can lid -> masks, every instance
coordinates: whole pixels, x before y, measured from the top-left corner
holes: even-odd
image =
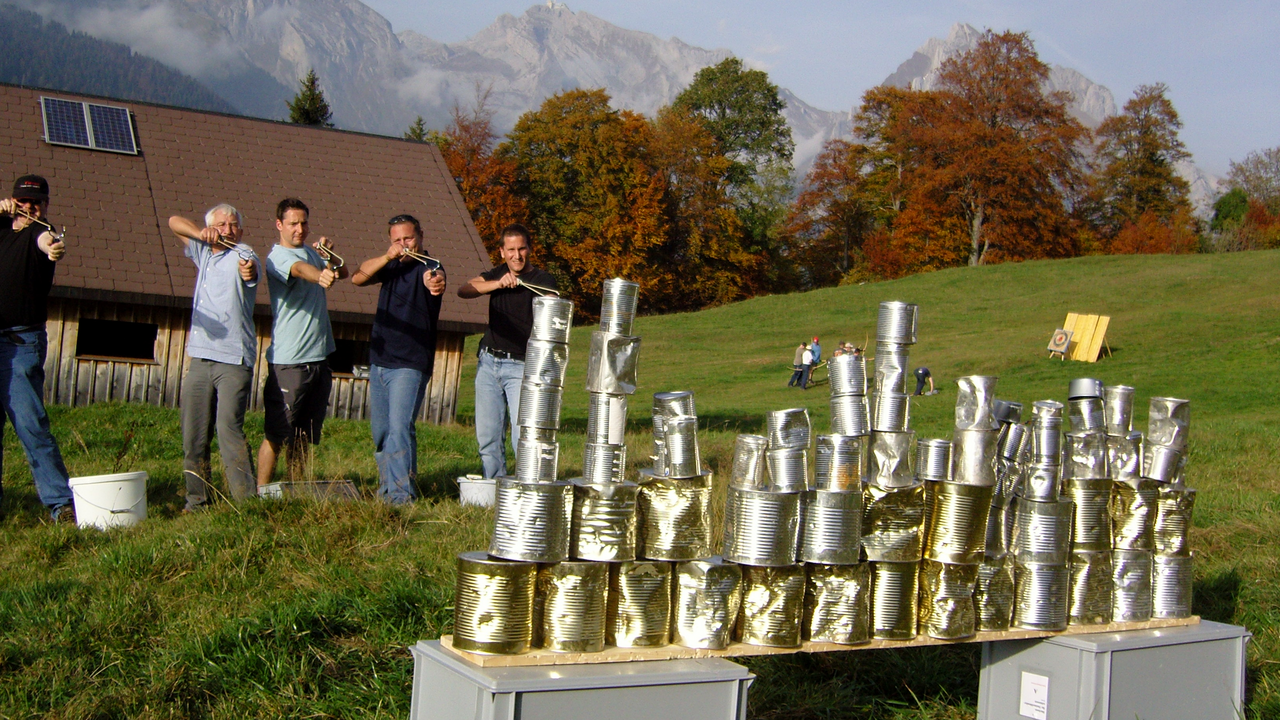
[[[1078,378],[1070,381],[1068,391],[1068,399],[1071,400],[1082,398],[1097,398],[1101,399],[1104,395],[1104,384],[1099,380],[1091,378]]]

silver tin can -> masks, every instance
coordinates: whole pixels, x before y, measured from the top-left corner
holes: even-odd
[[[555,482],[557,478],[559,446],[557,442],[540,442],[526,439],[522,437],[516,447],[516,463],[515,476],[519,481],[527,483],[544,483]]]
[[[995,418],[1001,425],[1012,425],[1020,423],[1023,406],[1020,402],[1005,400],[997,398],[994,402],[993,407]]]
[[[815,487],[819,490],[854,490],[861,492],[863,480],[867,476],[870,439],[868,435],[852,436],[832,434],[817,436],[815,463]]]
[[[761,435],[747,434],[739,434],[735,440],[734,458],[730,482],[730,486],[751,489],[766,489],[769,481],[766,469],[766,454],[768,443],[767,438]]]
[[[878,392],[871,397],[870,406],[871,427],[873,432],[890,432],[899,433],[907,430],[910,423],[910,396],[902,393]]]
[[[762,567],[781,567],[793,565],[798,557],[800,518],[800,494],[729,488],[726,497],[723,557],[731,562]]]
[[[987,557],[978,568],[974,597],[978,629],[982,631],[1001,631],[1009,629],[1012,619],[1015,594],[1014,587],[1014,562],[1012,557]]]
[[[1075,479],[1067,482],[1065,496],[1074,503],[1072,535],[1072,551],[1101,552],[1110,550],[1112,545],[1112,532],[1109,506],[1113,482],[1108,479]]]
[[[674,478],[683,478],[696,477],[702,475],[702,468],[697,435],[698,425],[696,416],[679,415],[665,418],[665,435],[667,458],[667,475]]]
[[[481,550],[458,554],[454,609],[454,628],[453,645],[456,649],[472,652],[507,655],[525,653],[530,647],[533,639],[532,626],[537,564],[493,559]]]
[[[1066,566],[1070,549],[1073,512],[1073,502],[1068,499],[1053,501],[1037,501],[1021,497],[1013,500],[1016,519],[1012,541],[1013,551],[1020,563],[1048,564]]]
[[[1112,385],[1105,388],[1104,392],[1106,433],[1112,436],[1123,437],[1132,432],[1133,400],[1135,390],[1132,386],[1120,385]]]
[[[1164,483],[1175,482],[1185,463],[1185,457],[1181,451],[1173,447],[1153,444],[1149,439],[1144,443],[1142,463],[1142,477]]]
[[[1154,549],[1154,526],[1158,509],[1158,483],[1150,480],[1143,480],[1136,489],[1126,484],[1113,483],[1110,508],[1113,535],[1112,546],[1115,549],[1150,551]]]
[[[1190,420],[1190,401],[1181,399],[1165,397],[1154,397],[1150,399],[1147,439],[1148,444],[1171,447],[1180,451],[1186,451]]]
[[[986,549],[987,521],[992,502],[993,488],[949,482],[932,483],[933,495],[929,532],[925,544],[924,555],[926,559],[948,564],[976,565],[982,562]]]
[[[1132,432],[1122,437],[1108,436],[1108,462],[1112,475],[1113,480],[1136,488],[1142,482],[1142,450],[1143,436],[1141,432]]]
[[[1153,569],[1153,617],[1165,619],[1188,618],[1192,612],[1193,580],[1193,555],[1183,556],[1155,555]]]
[[[809,641],[851,645],[866,643],[871,639],[871,608],[872,580],[871,565],[865,562],[848,565],[808,564],[807,569],[807,581],[803,622],[804,638]]]
[[[543,296],[534,298],[533,303],[533,320],[530,339],[564,344],[568,345],[573,316],[574,302],[559,297]]]
[[[977,630],[976,608],[973,597],[979,566],[950,564],[925,559],[921,564],[920,577],[920,588],[919,623],[921,631],[930,637],[948,640],[962,639],[974,636]]]
[[[783,493],[799,492],[809,489],[809,474],[808,451],[802,448],[775,448],[766,451],[766,461],[769,478],[769,491]]]
[[[769,411],[766,415],[766,434],[768,438],[770,448],[809,448],[811,439],[811,425],[807,409],[803,408],[792,408],[783,410]]]
[[[1166,556],[1189,557],[1191,553],[1190,544],[1190,533],[1196,493],[1194,489],[1166,486],[1159,488],[1156,517],[1153,530],[1154,548],[1157,554]]]
[[[1042,400],[1033,402],[1032,407],[1032,422],[1042,418],[1055,418],[1062,421],[1064,413],[1064,405],[1058,401],[1050,400]]]
[[[902,432],[879,432],[871,435],[867,477],[870,484],[885,488],[910,487],[917,483],[914,465],[916,448],[915,435],[914,431],[909,430]]]
[[[519,427],[519,440],[542,443],[557,443],[558,429],[554,428]]]
[[[955,408],[955,427],[959,430],[993,431],[998,429],[999,423],[995,415],[995,395],[997,378],[993,376],[983,376],[976,375],[957,378],[958,393]]]
[[[943,481],[950,480],[952,447],[951,441],[943,439],[925,439],[917,441],[916,460],[916,474],[919,479],[930,481]]]
[[[864,395],[838,394],[832,393],[829,401],[831,420],[831,430],[833,434],[855,436],[866,435],[871,432],[871,423],[867,399]]]
[[[1112,614],[1112,556],[1110,550],[1098,552],[1072,551],[1070,564],[1071,584],[1069,610],[1069,625],[1104,625],[1111,622]]]
[[[594,331],[591,336],[591,344],[588,357],[586,388],[587,392],[617,395],[629,395],[635,392],[637,384],[637,370],[641,339],[633,336],[614,334],[602,331]]]
[[[588,397],[588,412],[586,442],[591,443],[603,443],[615,445],[625,444],[625,436],[627,416],[627,397],[623,395],[611,395],[600,393],[590,393]]]
[[[1140,622],[1150,620],[1153,612],[1152,578],[1153,572],[1153,554],[1147,550],[1118,550],[1113,550],[1113,594],[1112,598],[1113,620],[1117,622]]]
[[[1094,479],[1111,478],[1108,455],[1107,436],[1100,431],[1091,431],[1080,433],[1074,432],[1066,434],[1066,442],[1062,476],[1063,480],[1082,479]]]
[[[494,527],[488,552],[494,557],[527,562],[553,563],[567,560],[569,556],[570,534],[573,504],[573,488],[569,482],[539,483],[523,483],[513,479],[498,479],[496,486]]]
[[[746,644],[770,647],[797,647],[801,645],[806,573],[803,564],[793,564],[779,567],[743,567],[743,600],[738,626],[738,640]]]
[[[917,483],[910,487],[883,489],[869,484],[864,489],[863,545],[867,559],[879,562],[913,562],[921,559],[922,554],[925,507],[925,483]]]
[[[1031,444],[1031,437],[1028,426],[1023,424],[1007,424],[1002,430],[998,444],[997,451],[1000,457],[1013,461],[1020,460],[1025,449]]]
[[[1060,464],[1062,451],[1062,423],[1061,418],[1047,417],[1037,417],[1032,422],[1030,429],[1032,437],[1030,451],[1033,462]]]
[[[672,595],[672,565],[666,562],[633,561],[609,563],[609,582],[606,633],[607,642],[618,647],[660,647],[669,644]]]
[[[694,395],[692,391],[666,391],[653,394],[653,415],[671,417],[679,415],[697,416]]]
[[[1055,501],[1061,497],[1061,467],[1056,463],[1038,461],[1025,466],[1021,479],[1021,494],[1025,497],[1039,501]]]
[[[609,576],[609,565],[605,563],[581,561],[568,561],[559,563],[543,565],[538,568],[537,588],[541,601],[538,605],[541,616],[534,619],[539,625],[543,648],[556,652],[599,652],[604,649],[606,601]]]
[[[952,457],[951,480],[957,483],[987,487],[994,487],[997,482],[996,466],[998,433],[993,430],[976,430],[956,429],[954,433],[952,445]]]
[[[562,388],[556,386],[522,382],[517,418],[517,426],[524,428],[529,427],[555,430],[559,429],[562,397]]]
[[[642,473],[640,490],[638,494],[638,556],[652,560],[683,561],[706,558],[712,555],[711,541],[710,512],[712,489],[712,474],[707,472],[700,476],[686,479],[648,478]]]
[[[840,356],[832,357],[828,362],[831,395],[866,395],[868,386],[867,378],[866,359],[860,355],[845,354]]]
[[[584,446],[583,473],[584,479],[590,484],[616,483],[624,481],[626,466],[626,446],[587,442]]]
[[[878,311],[876,336],[878,342],[889,342],[909,345],[917,342],[918,305],[897,301],[886,301],[880,303]]]
[[[608,562],[636,559],[637,531],[637,501],[639,486],[631,482],[592,484],[581,478],[571,480],[574,496],[570,538],[570,556],[575,559]]]
[[[801,522],[799,559],[805,562],[835,565],[846,565],[859,563],[861,553],[861,525],[863,517],[863,494],[860,486],[857,490],[843,491],[813,490],[801,493]]]
[[[733,629],[739,615],[742,601],[742,567],[716,558],[682,562],[675,565],[673,613],[672,620],[672,643],[686,647],[705,649],[725,649],[732,643]]]
[[[905,393],[907,389],[907,383],[910,372],[909,361],[909,346],[901,344],[884,342],[877,342],[874,360],[874,382],[875,392]]]
[[[1009,552],[1012,546],[1012,534],[1016,517],[1013,507],[1012,496],[994,497],[988,511],[986,528],[985,551],[984,557],[989,559],[1002,557]]]
[[[1066,629],[1068,621],[1069,581],[1069,568],[1066,564],[1018,563],[1015,570],[1015,596],[1013,626],[1028,629],[1058,631]]]
[[[1078,433],[1094,433],[1105,434],[1106,427],[1104,403],[1103,399],[1090,397],[1073,399],[1068,401],[1068,412],[1071,432]]]
[[[1104,395],[1104,384],[1099,380],[1091,378],[1077,378],[1069,381],[1068,394],[1068,400],[1074,400],[1083,398],[1102,399]]]
[[[602,331],[622,335],[631,335],[638,304],[639,284],[619,278],[613,278],[605,281],[603,285],[600,327]]]
[[[919,574],[919,561],[907,562],[871,562],[874,577],[872,585],[872,634],[876,639],[897,640],[910,640],[916,636],[918,618]]]
[[[523,382],[563,387],[569,359],[569,346],[566,344],[542,340],[530,339],[527,344],[524,368]]]
[[[995,497],[1010,498],[1015,494],[1021,493],[1023,489],[1023,481],[1024,469],[1021,464],[1001,458],[997,460],[997,480]]]

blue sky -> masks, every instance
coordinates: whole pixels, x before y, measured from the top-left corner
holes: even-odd
[[[590,13],[622,27],[680,39],[692,45],[729,50],[770,73],[771,78],[817,108],[840,111],[855,106],[864,90],[880,82],[929,37],[944,36],[955,21],[1000,30],[1029,31],[1045,61],[1070,66],[1111,89],[1120,106],[1141,83],[1165,82],[1185,124],[1182,136],[1200,166],[1216,174],[1225,174],[1230,160],[1240,160],[1251,150],[1280,146],[1280,2],[1102,2],[1097,0],[1018,2],[1006,0],[879,2],[724,0],[569,0],[570,9]],[[412,29],[446,43],[468,38],[504,13],[519,15],[534,3],[529,0],[469,0],[461,3],[415,0],[362,0],[389,19],[396,30]]]

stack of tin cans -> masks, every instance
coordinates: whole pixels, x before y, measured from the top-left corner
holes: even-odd
[[[1022,403],[997,399],[993,403],[994,418],[998,426],[996,446],[996,482],[993,488],[986,524],[986,538],[983,558],[978,570],[974,595],[978,630],[988,631],[1007,630],[1011,623],[1014,597],[1014,561],[1010,559],[1009,553],[1015,516],[1012,505],[1015,494],[1020,488],[1023,470],[1022,457],[1031,437],[1026,425],[1020,424]]]
[[[1070,425],[1063,451],[1064,494],[1074,503],[1070,552],[1070,586],[1068,620],[1070,624],[1106,624],[1112,620],[1111,586],[1112,576],[1111,530],[1109,503],[1113,482],[1109,456],[1106,392],[1101,382],[1091,379],[1076,379],[1069,384],[1068,413]],[[1128,397],[1132,396],[1132,388],[1117,387],[1128,390]]]
[[[1011,540],[1015,574],[1015,594],[1013,624],[1019,627],[1042,630],[1060,630],[1066,628],[1068,621],[1069,556],[1072,518],[1072,501],[1061,497],[1063,404],[1051,399],[1033,402],[1029,430],[1031,437],[1024,464],[1025,468],[1013,501],[1015,519]]]

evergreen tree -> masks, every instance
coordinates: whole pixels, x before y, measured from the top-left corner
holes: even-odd
[[[305,78],[300,81],[300,89],[298,93],[288,104],[290,115],[290,122],[297,124],[317,126],[329,128],[333,127],[331,110],[319,85],[318,75],[311,68]]]
[[[424,119],[420,114],[404,134],[402,139],[424,143],[429,141],[429,132],[426,127]]]

